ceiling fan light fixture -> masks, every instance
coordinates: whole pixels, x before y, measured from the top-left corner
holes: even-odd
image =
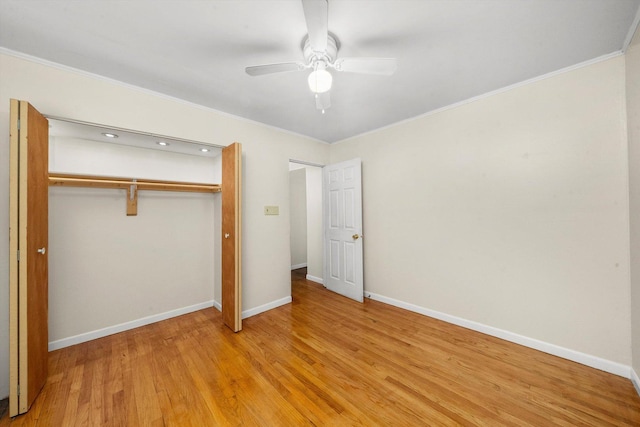
[[[311,72],[308,78],[308,82],[310,90],[315,93],[322,93],[326,92],[330,90],[332,85],[332,75],[326,69],[322,68],[323,69],[317,69]]]

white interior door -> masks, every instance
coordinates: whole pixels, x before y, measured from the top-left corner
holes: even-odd
[[[363,302],[363,264],[361,170],[360,158],[325,166],[323,174],[324,262],[324,284],[328,289],[358,301]]]

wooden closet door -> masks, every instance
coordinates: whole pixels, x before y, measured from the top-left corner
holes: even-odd
[[[26,101],[11,100],[10,122],[10,415],[14,416],[28,411],[47,379],[48,349],[48,177],[48,120]]]
[[[241,144],[236,142],[222,149],[222,253],[221,257],[222,279],[222,314],[224,323],[235,332],[242,330],[241,305],[241,197],[242,152]]]

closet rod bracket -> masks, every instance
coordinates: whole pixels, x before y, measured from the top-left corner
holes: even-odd
[[[137,191],[136,178],[131,181],[133,182],[127,189],[127,197],[126,216],[137,216],[137,209],[138,193]]]

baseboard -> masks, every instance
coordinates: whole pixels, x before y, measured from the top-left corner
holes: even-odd
[[[254,316],[256,315],[284,305],[288,304],[292,302],[292,296],[288,296],[251,309],[246,310],[242,312],[242,317],[243,319]]]
[[[638,394],[639,396],[640,394],[640,378],[636,372],[632,367],[631,369],[631,380]]]
[[[246,310],[242,312],[242,319],[248,318],[261,313],[278,307],[292,302],[291,296],[288,296],[254,308]],[[218,311],[222,311],[222,306],[220,302],[213,300],[213,307],[217,309]]]
[[[365,291],[364,296],[371,299],[421,314],[469,329],[502,339],[585,365],[623,377],[631,379],[631,369],[629,366],[559,346],[511,332],[440,312],[415,305],[377,294]]]
[[[307,267],[307,263],[300,263],[302,264],[291,265],[291,270],[293,270]]]
[[[307,274],[306,277],[307,280],[315,282],[320,284],[324,284],[323,278],[321,278]]]
[[[142,318],[97,330],[84,333],[54,341],[48,343],[48,350],[52,351],[99,338],[125,331],[189,313],[214,306],[214,300],[197,304]]]

